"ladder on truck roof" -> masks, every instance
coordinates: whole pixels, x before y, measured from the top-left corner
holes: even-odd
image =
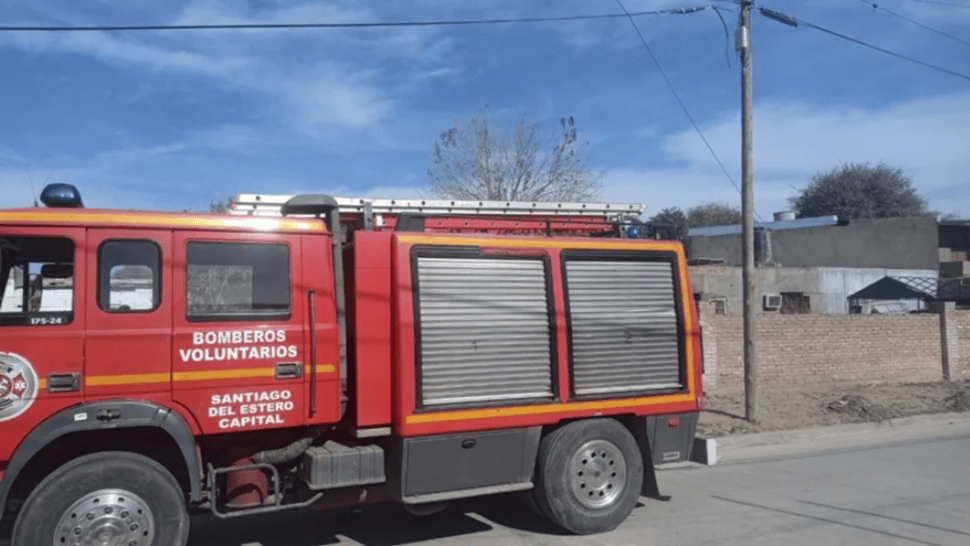
[[[408,212],[431,214],[490,215],[530,215],[553,216],[576,215],[607,216],[622,219],[638,218],[646,209],[645,205],[634,203],[579,203],[557,202],[479,201],[408,199],[384,199],[335,197],[342,214],[347,213],[364,213],[368,209],[375,214],[397,214]],[[253,215],[280,215],[280,209],[293,195],[269,194],[238,194],[230,201],[230,213]]]
[[[645,205],[634,203],[578,203],[556,202],[479,201],[411,199],[386,199],[335,197],[340,214],[341,224],[366,229],[399,229],[417,219],[423,230],[452,232],[481,231],[496,233],[571,234],[599,235],[616,234],[620,225],[641,224],[640,216],[646,209]],[[237,194],[230,200],[229,213],[237,215],[280,216],[282,206],[294,195],[250,194]]]

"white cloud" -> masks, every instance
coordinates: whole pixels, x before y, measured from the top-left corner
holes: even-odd
[[[23,156],[12,148],[6,145],[0,144],[0,162],[5,163],[11,163],[15,165],[20,165],[25,163]]]
[[[393,101],[384,97],[380,90],[366,82],[366,76],[352,74],[336,66],[329,66],[314,74],[299,76],[293,80],[281,82],[277,80],[269,85],[268,89],[280,93],[291,107],[301,118],[309,128],[315,130],[334,125],[360,129],[374,126],[387,116],[393,108]]]
[[[34,197],[30,179],[25,169],[11,168],[0,168],[0,192],[3,196],[4,206],[12,208],[32,206]],[[33,187],[38,193],[41,189],[35,182]]]
[[[738,193],[723,176],[719,181],[712,173],[688,167],[651,170],[621,169],[607,171],[604,183],[603,201],[614,203],[640,203],[646,206],[645,216],[651,216],[664,208],[677,207],[685,210],[691,206],[712,201],[733,203],[740,203]]]
[[[186,136],[186,146],[192,148],[251,153],[255,150],[265,145],[268,140],[266,135],[249,126],[233,124],[227,124],[211,128]]]
[[[879,109],[844,108],[826,105],[788,102],[755,105],[754,164],[756,210],[768,221],[772,213],[787,209],[787,199],[807,184],[816,173],[828,171],[842,163],[885,163],[912,177],[914,186],[929,202],[931,208],[944,213],[955,212],[964,215],[970,196],[970,154],[967,147],[970,140],[970,112],[964,106],[970,102],[970,94],[962,93],[903,102]],[[668,206],[688,207],[710,201],[727,201],[740,204],[740,198],[695,132],[690,130],[667,137],[663,147],[671,167],[639,171],[620,170],[608,173],[606,196],[611,199],[642,201],[654,212]],[[736,181],[740,185],[740,120],[738,115],[732,115],[701,129]]]
[[[414,186],[400,185],[379,185],[356,189],[350,188],[346,186],[338,186],[325,188],[320,192],[330,195],[340,197],[352,197],[382,199],[421,199],[422,188]]]
[[[344,8],[333,4],[315,3],[296,4],[292,2],[280,2],[275,5],[265,4],[259,7],[233,1],[221,0],[197,0],[189,3],[181,11],[173,23],[180,25],[233,24],[267,23],[272,24],[333,22],[331,23],[354,22],[370,19],[370,14],[367,10],[356,8]]]
[[[131,147],[107,151],[83,160],[62,158],[31,166],[30,171],[14,162],[0,169],[0,195],[4,195],[4,206],[15,207],[33,205],[32,192],[38,196],[47,183],[69,183],[78,187],[86,206],[93,208],[140,209],[167,208],[159,204],[170,200],[181,188],[172,184],[181,184],[187,181],[170,181],[157,179],[159,165],[170,162],[169,156],[184,151],[186,147],[181,142],[141,148]],[[167,189],[159,189],[168,183]]]
[[[170,45],[167,47],[145,43],[119,35],[102,32],[45,34],[37,33],[15,35],[15,43],[21,48],[33,53],[66,52],[88,55],[102,62],[132,66],[140,66],[149,70],[162,71],[178,71],[218,78],[226,79],[251,68],[251,61],[238,57],[216,57],[182,47]]]
[[[267,180],[253,181],[254,186],[241,191],[238,193],[253,193],[275,195],[320,194],[336,197],[352,198],[389,199],[423,199],[421,187],[407,185],[380,185],[352,188],[345,184],[335,183],[326,183],[310,188],[305,180],[283,179]],[[273,188],[268,191],[257,191],[261,188]]]
[[[394,103],[377,82],[380,70],[362,70],[349,59],[339,63],[333,60],[357,48],[359,55],[368,55],[375,61],[367,66],[378,66],[389,57],[407,57],[410,63],[423,54],[425,62],[443,54],[449,47],[444,42],[430,43],[432,32],[419,29],[403,29],[377,39],[362,33],[316,29],[304,31],[180,31],[161,33],[118,33],[96,32],[47,34],[43,33],[16,33],[9,43],[34,54],[59,53],[65,52],[89,56],[105,64],[156,72],[193,75],[215,79],[227,89],[266,95],[271,102],[281,106],[287,123],[314,133],[340,127],[356,130],[372,128],[392,114]],[[192,3],[179,14],[173,24],[327,22],[358,22],[373,19],[369,12],[315,4],[289,5],[247,13],[240,12],[244,7],[237,2],[205,1]]]

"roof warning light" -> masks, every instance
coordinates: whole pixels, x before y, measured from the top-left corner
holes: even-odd
[[[54,183],[46,186],[41,194],[40,199],[46,206],[54,208],[84,208],[79,191],[73,185],[61,183]]]

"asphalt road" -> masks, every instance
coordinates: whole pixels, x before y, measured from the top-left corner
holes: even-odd
[[[970,545],[970,419],[953,424],[872,432],[851,437],[768,447],[733,449],[715,466],[685,465],[661,470],[657,475],[665,500],[643,498],[629,520],[613,533],[584,537],[565,535],[533,515],[513,497],[503,496],[470,500],[436,516],[413,516],[392,505],[337,512],[296,512],[229,521],[203,516],[193,517],[191,546],[316,546],[336,544],[361,544],[365,546],[433,545],[631,545],[867,545]]]

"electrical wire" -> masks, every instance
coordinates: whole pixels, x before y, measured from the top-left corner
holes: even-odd
[[[955,76],[968,80],[970,80],[970,76],[950,70],[890,51],[848,36],[819,26],[803,20],[792,17],[791,19],[804,26],[810,27],[820,31],[843,39],[890,55],[937,71]]]
[[[7,32],[74,32],[97,31],[155,31],[178,30],[224,30],[345,28],[411,27],[448,26],[545,22],[557,22],[602,19],[625,18],[627,14],[604,14],[600,15],[579,15],[569,16],[501,19],[401,22],[355,23],[258,23],[224,24],[172,25],[75,26],[0,26],[0,31]],[[710,5],[686,8],[674,8],[659,10],[637,12],[630,15],[688,14],[713,9]]]
[[[651,49],[635,21],[634,14],[628,12],[620,0],[615,0],[620,7],[629,19],[641,41],[667,85],[676,100],[709,151],[729,181],[740,194],[741,190],[713,149],[679,95],[661,66],[657,58]]]
[[[871,5],[874,10],[881,10],[927,30],[949,38],[959,42],[970,47],[970,42],[969,42],[947,33],[933,28],[885,8],[877,4],[869,2],[868,0],[860,0],[863,4]]]
[[[730,51],[730,34],[726,22],[720,12],[722,8],[715,7],[714,11],[722,23],[725,33],[725,55],[727,64],[730,69],[730,65],[731,67],[729,49]],[[729,9],[724,11],[730,11]]]

